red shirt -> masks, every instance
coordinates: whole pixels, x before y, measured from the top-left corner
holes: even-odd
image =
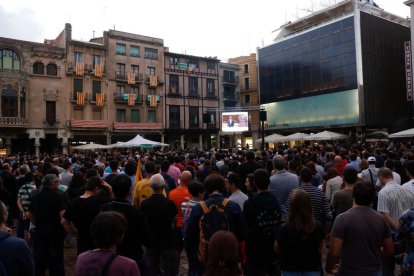
[[[181,205],[186,199],[187,198],[192,198],[191,194],[188,191],[188,187],[181,187],[181,186],[174,189],[169,193],[169,197],[175,204],[178,212],[176,226],[179,228],[181,228],[183,224],[184,218],[182,211]]]

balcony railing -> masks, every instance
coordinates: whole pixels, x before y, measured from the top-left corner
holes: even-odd
[[[188,96],[193,97],[191,96],[196,97],[200,96],[198,91],[198,87],[192,87],[194,88],[190,88],[188,92]]]
[[[178,129],[182,128],[182,120],[176,120],[178,121],[171,120],[169,123],[169,128],[174,129]]]
[[[116,92],[115,94],[114,92],[114,99],[115,103],[127,104],[128,103],[128,99],[129,95],[128,93],[120,93]],[[135,104],[139,103],[143,103],[143,95],[135,95]]]
[[[223,100],[227,100],[236,101],[237,99],[236,95],[233,93],[224,93],[223,96]]]
[[[0,126],[7,127],[27,127],[28,125],[28,123],[26,118],[16,117],[0,117]]]
[[[87,104],[85,103],[91,100],[90,96],[91,97],[89,93],[83,92],[83,100],[80,98],[78,98],[78,92],[71,91],[71,96],[70,98],[72,103],[79,104],[77,105],[82,105]]]
[[[125,71],[116,71],[115,74],[115,79],[121,81],[127,81],[127,75]]]
[[[55,121],[49,120],[44,120],[43,122],[43,126],[47,128],[55,128],[59,126],[59,121],[53,120]]]
[[[236,85],[239,81],[239,76],[231,77],[224,77],[223,75],[222,79],[222,83],[225,84],[231,84]]]

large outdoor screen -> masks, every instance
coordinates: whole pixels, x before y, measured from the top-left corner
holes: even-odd
[[[248,131],[248,112],[225,112],[223,113],[222,114],[222,131],[225,132],[239,132]]]

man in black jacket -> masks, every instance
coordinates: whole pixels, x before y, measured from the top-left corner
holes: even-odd
[[[248,275],[274,275],[277,270],[277,256],[273,249],[277,229],[281,222],[281,216],[282,212],[280,202],[272,193],[268,191],[268,186],[270,182],[269,175],[266,169],[257,169],[254,174],[255,183],[258,192],[251,198],[246,201],[244,205],[243,212],[247,227],[246,251],[248,262]]]

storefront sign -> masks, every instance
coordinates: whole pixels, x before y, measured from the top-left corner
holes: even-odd
[[[404,43],[405,51],[405,61],[406,81],[406,87],[407,101],[413,101],[413,90],[412,63],[411,43],[412,42],[408,41]]]

